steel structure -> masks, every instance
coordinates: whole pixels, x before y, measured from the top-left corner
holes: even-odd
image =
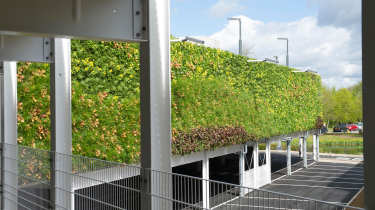
[[[4,76],[2,90],[4,94],[2,110],[3,115],[2,132],[2,142],[11,145],[17,145],[17,90],[16,61],[23,61],[46,62],[51,63],[51,164],[52,187],[51,206],[54,209],[71,209],[73,204],[72,194],[72,179],[65,173],[71,170],[71,162],[70,158],[59,160],[56,154],[71,155],[71,113],[70,40],[65,38],[130,41],[141,43],[141,128],[141,135],[142,167],[170,172],[170,141],[171,137],[170,94],[169,37],[170,33],[169,18],[169,0],[160,1],[154,0],[112,0],[108,1],[94,0],[53,1],[47,0],[36,1],[18,0],[7,0],[2,2],[3,11],[0,15],[0,59]],[[161,209],[158,202],[154,201],[151,194],[156,191],[168,197],[169,195],[160,191],[160,185],[152,180],[150,174],[144,173],[142,177],[143,182],[147,183],[142,190],[142,209]],[[13,201],[17,200],[17,189],[8,189],[7,186],[17,186],[17,176],[3,172],[3,192],[10,192],[4,194],[2,204],[4,209],[17,209],[17,205]],[[15,151],[9,152],[4,149],[3,171],[17,171],[17,159]],[[172,180],[165,180],[162,184],[168,184]]]

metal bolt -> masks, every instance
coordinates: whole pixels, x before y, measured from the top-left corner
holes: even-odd
[[[136,13],[136,15],[140,15],[140,11],[136,11],[135,15]]]
[[[50,43],[47,41],[44,43],[47,45]]]
[[[46,59],[47,60],[50,58],[47,56]]]
[[[141,30],[146,31],[146,27],[145,26],[141,28],[143,29]]]

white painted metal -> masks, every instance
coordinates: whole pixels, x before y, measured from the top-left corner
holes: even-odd
[[[258,181],[259,161],[259,145],[256,141],[256,143],[254,143],[253,148],[253,153],[254,153],[253,157],[254,165],[253,163],[254,169],[253,167],[254,179],[254,188],[258,188],[259,186]]]
[[[303,154],[302,150],[303,152],[303,139],[301,136],[299,139],[299,158],[303,158],[302,152]]]
[[[142,5],[145,6],[141,12],[144,16],[147,42],[140,43],[141,63],[140,62],[141,107],[141,164],[142,168],[149,168],[166,172],[171,172],[171,97],[170,74],[170,0],[161,1],[157,0],[144,0]],[[142,193],[142,197],[141,208],[145,210],[165,209],[165,200],[163,200],[163,207],[160,206],[156,198],[151,196],[151,194],[158,194],[167,197],[171,197],[171,180],[167,180],[166,183],[161,184],[156,181],[151,179],[150,175],[145,174],[143,178],[146,185],[141,189]]]
[[[210,205],[210,199],[209,201],[210,193],[210,186],[209,182],[205,181],[204,180],[208,180],[209,180],[209,159],[207,155],[205,155],[205,159],[202,162],[202,178],[205,179],[202,181],[202,190],[203,204],[203,208],[208,209],[209,209]]]
[[[145,34],[143,30],[142,18],[147,16],[142,14],[143,11],[136,10],[143,1],[139,0],[72,0],[68,1],[54,0],[40,0],[36,1],[22,0],[6,0],[1,2],[3,10],[0,14],[0,33],[7,34],[13,34],[27,35],[31,34],[39,36],[79,37],[93,39],[120,40],[140,41],[144,39]],[[153,21],[160,22],[155,19]]]
[[[52,43],[54,57],[54,61],[51,65],[50,81],[51,87],[50,96],[51,94],[51,128],[52,174],[52,182],[53,188],[51,197],[54,203],[54,209],[67,209],[71,208],[72,202],[71,204],[72,180],[68,173],[72,173],[72,167],[71,158],[57,155],[56,153],[71,155],[72,149],[72,132],[71,109],[71,47],[69,39],[55,38]]]
[[[303,158],[304,168],[307,168],[308,167],[307,160],[307,137],[303,137]]]
[[[272,174],[271,165],[272,162],[271,157],[271,142],[269,141],[267,141],[266,146],[266,156],[267,172],[267,183],[271,183],[272,179],[271,174]]]
[[[320,143],[319,140],[320,142],[319,135],[317,135],[316,138],[316,161],[319,161],[320,160],[320,156],[319,143]]]
[[[242,151],[238,153],[239,155],[239,184],[240,186],[244,186],[244,181],[245,169],[244,165],[245,167],[245,156],[244,158],[245,154],[244,151]],[[245,193],[243,189],[241,188],[240,193],[241,197]]]
[[[313,134],[313,160],[316,161],[317,159],[317,142],[316,144],[317,135],[315,134]]]
[[[1,35],[0,59],[1,60],[21,61],[40,62],[52,62],[51,55],[51,39],[47,38],[35,37],[17,36]]]
[[[291,139],[289,139],[286,141],[287,147],[287,175],[290,176],[291,174]]]
[[[4,76],[2,86],[3,95],[2,104],[3,104],[1,112],[2,112],[2,142],[10,146],[3,147],[2,168],[3,173],[2,174],[3,193],[2,200],[2,209],[10,209],[15,210],[18,208],[16,203],[13,201],[17,201],[18,189],[18,180],[17,176],[18,170],[18,165],[17,158],[18,160],[17,143],[17,62],[3,62],[2,69]]]

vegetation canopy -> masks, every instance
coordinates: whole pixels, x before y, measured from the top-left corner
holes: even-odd
[[[228,145],[242,143],[267,137],[315,128],[317,118],[322,115],[320,98],[321,82],[320,77],[310,73],[293,73],[293,69],[283,66],[267,63],[247,63],[248,58],[217,49],[186,43],[178,42],[171,45],[172,117],[172,154],[187,154],[193,152],[212,149]],[[72,40],[72,93],[73,153],[98,158],[129,163],[139,161],[140,147],[139,49],[137,44]],[[19,101],[18,108],[19,144],[46,149],[50,147],[49,68],[48,64],[20,63],[18,67],[18,93]]]

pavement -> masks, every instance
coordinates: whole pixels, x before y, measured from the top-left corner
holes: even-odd
[[[279,177],[270,184],[263,187],[259,190],[255,190],[251,192],[245,192],[244,196],[239,196],[239,193],[227,193],[225,201],[213,208],[219,210],[229,209],[233,210],[264,209],[345,209],[334,204],[347,204],[363,186],[363,166],[362,162],[356,161],[348,161],[327,159],[323,159],[319,162],[311,163],[308,168],[299,168],[295,170],[291,176],[287,176]],[[295,197],[288,196],[283,194],[291,195]],[[320,202],[313,200],[326,201]]]

